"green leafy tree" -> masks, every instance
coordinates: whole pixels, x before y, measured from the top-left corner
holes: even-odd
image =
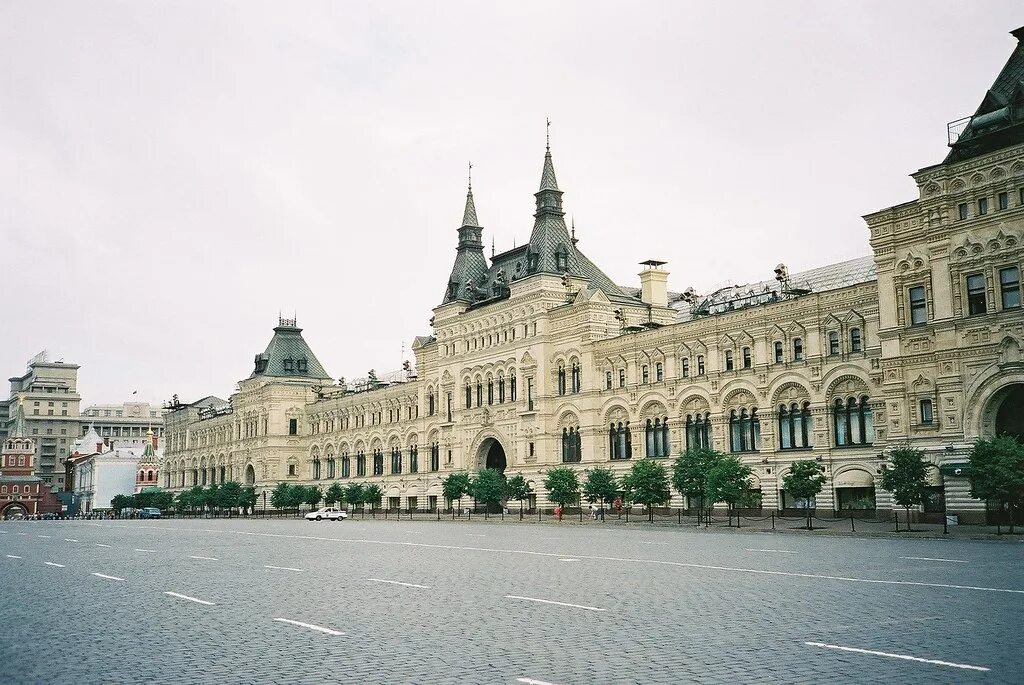
[[[239,505],[243,512],[244,513],[253,514],[258,500],[258,495],[255,487],[251,486],[245,486],[242,490],[239,500]]]
[[[200,498],[204,510],[208,510],[212,513],[216,503],[219,486],[218,484],[212,484],[202,490]]]
[[[199,485],[195,485],[189,489],[190,496],[189,499],[192,511],[199,511],[204,507],[205,499],[205,488]]]
[[[178,515],[184,514],[190,511],[195,506],[192,497],[192,493],[189,489],[178,493],[175,498],[175,510]]]
[[[364,486],[364,493],[365,501],[370,504],[372,514],[378,505],[379,506],[383,495],[383,491],[380,485],[373,483]]]
[[[324,499],[327,504],[332,506],[336,504],[342,504],[345,500],[345,492],[343,486],[339,483],[335,482],[328,487],[324,494]]]
[[[220,484],[215,497],[215,503],[218,508],[227,510],[230,519],[234,508],[241,506],[241,499],[243,490],[241,484],[233,481],[230,481]]]
[[[506,497],[506,482],[502,473],[495,469],[482,469],[470,484],[470,494],[478,501],[488,507],[500,504]]]
[[[150,494],[152,494],[150,507],[151,506],[158,508],[163,511],[172,509],[174,505],[174,494],[165,490],[158,490]]]
[[[689,502],[697,502],[698,520],[706,506],[711,507],[714,502],[707,502],[707,486],[708,476],[712,469],[723,457],[722,453],[709,449],[687,450],[674,461],[672,483],[676,490],[688,498]]]
[[[114,511],[116,515],[120,516],[121,512],[125,509],[132,508],[134,505],[134,497],[130,495],[117,494],[111,498],[111,507]]]
[[[271,504],[275,509],[284,510],[292,506],[292,493],[293,487],[287,483],[279,482],[275,487],[271,493],[270,500]]]
[[[600,502],[602,519],[604,515],[604,509],[607,502],[615,498],[620,488],[619,484],[614,474],[610,469],[598,467],[588,471],[582,486],[583,496],[591,503]]]
[[[969,458],[970,470],[969,474],[971,495],[977,499],[1000,502],[1000,510],[1004,507],[1009,508],[1010,522],[1010,532],[1014,533],[1014,518],[1016,509],[1024,505],[1024,446],[1017,440],[1009,436],[1001,436],[988,440],[978,439],[973,446]]]
[[[306,486],[300,485],[295,485],[290,489],[289,504],[289,508],[295,509],[295,515],[299,517],[301,505],[306,501],[308,489]]]
[[[648,508],[649,520],[653,523],[653,506],[668,502],[671,494],[670,489],[668,471],[662,462],[654,461],[645,459],[634,463],[628,473],[623,477],[622,484],[629,501],[641,503]]]
[[[323,499],[323,492],[319,486],[307,486],[305,489],[305,493],[304,502],[310,505],[314,510]]]
[[[523,502],[529,498],[533,491],[532,487],[522,474],[517,474],[508,478],[506,482],[506,491],[508,499],[516,500],[520,502],[520,517],[522,520],[523,514]]]
[[[893,500],[906,510],[907,529],[910,530],[910,508],[925,502],[927,494],[927,470],[930,464],[924,460],[922,451],[905,445],[894,448],[889,455],[890,464],[883,474],[881,481],[881,487],[892,493]]]
[[[345,488],[344,501],[351,505],[353,509],[360,507],[366,502],[366,498],[363,485],[356,483],[350,483]]]
[[[726,455],[717,461],[708,472],[706,486],[706,499],[712,507],[714,503],[723,501],[733,508],[746,501],[749,493],[749,481],[752,471],[750,467],[742,463],[738,457],[731,455]]]
[[[568,467],[555,467],[548,470],[545,476],[544,485],[549,500],[554,502],[563,509],[568,505],[576,503],[579,499],[580,487],[579,479],[575,469]]]
[[[470,492],[471,479],[467,473],[461,472],[453,473],[446,477],[442,483],[442,491],[444,498],[450,502],[458,502],[458,506],[461,511],[461,499]]]
[[[807,505],[807,529],[812,528],[812,510],[810,506],[810,500],[816,496],[822,489],[825,479],[822,467],[815,460],[800,460],[792,463],[790,471],[783,479],[783,487],[796,498],[804,500]]]

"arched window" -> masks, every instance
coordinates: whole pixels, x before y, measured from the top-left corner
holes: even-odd
[[[703,355],[697,355],[697,376],[705,376],[705,361]]]
[[[487,385],[487,405],[494,405],[494,384],[492,379],[488,378]]]
[[[874,438],[873,418],[868,396],[864,395],[859,398],[853,397],[836,399],[833,406],[835,441],[836,446],[846,446],[871,444]]]
[[[664,379],[664,370],[663,363],[657,362],[655,366],[656,382],[662,382]]]
[[[829,355],[834,356],[840,354],[839,332],[833,331],[828,334]]]
[[[606,385],[606,389],[612,389],[613,385],[612,372],[608,370],[605,375]]]
[[[752,356],[750,347],[742,347],[742,355],[743,369],[751,368],[752,364]]]
[[[730,371],[734,369],[734,363],[733,354],[732,350],[725,350],[725,370]]]
[[[347,453],[343,453],[341,460],[341,477],[346,478],[350,477],[350,458]]]
[[[434,472],[439,471],[439,454],[440,456],[439,448],[439,444],[435,442],[431,444],[430,461],[430,470]]]
[[[319,459],[314,459],[312,465],[313,472],[312,476],[314,480],[319,480],[321,477],[321,463]]]
[[[414,444],[409,447],[409,473],[418,473],[418,445]]]
[[[757,451],[760,447],[760,422],[756,408],[749,410],[743,408],[738,411],[734,410],[730,411],[730,451],[735,452],[742,452]]]
[[[793,338],[793,357],[794,361],[803,361],[803,346],[801,338]]]
[[[476,384],[476,406],[480,408],[483,404],[483,384],[479,379]]]
[[[498,399],[499,403],[505,403],[505,380],[503,374],[499,374],[498,379]]]
[[[366,476],[367,471],[366,464],[366,458],[364,452],[359,452],[356,456],[356,473],[357,477],[362,477]]]
[[[373,475],[378,476],[383,475],[384,471],[383,453],[381,449],[378,448],[373,451]]]
[[[571,386],[573,394],[581,392],[581,372],[579,364],[577,362],[573,362],[571,372],[572,373],[571,380]]]
[[[710,414],[706,412],[704,413],[698,413],[694,415],[688,414],[686,420],[686,450],[709,449],[711,445]]]
[[[582,458],[581,447],[581,441],[578,427],[569,427],[563,428],[562,441],[562,461],[566,463],[571,463],[580,462]]]
[[[516,376],[514,372],[511,372],[509,379],[509,391],[510,401],[515,402],[517,397],[517,389]]]
[[[773,346],[774,350],[774,361],[776,364],[780,364],[784,362],[784,347],[782,341],[775,341]]]
[[[559,365],[557,372],[557,391],[559,395],[566,395],[566,376],[565,369],[563,365]]]
[[[618,373],[619,383],[619,387],[624,389],[626,382],[625,369],[619,369]]]
[[[643,365],[641,370],[642,382],[644,384],[649,384],[649,368],[647,365]]]
[[[862,352],[862,341],[861,330],[855,327],[850,329],[850,346],[851,352]]]
[[[397,446],[393,446],[391,450],[391,474],[398,474],[402,473],[402,457],[401,448]]]
[[[472,390],[471,385],[467,383],[465,386],[465,407],[469,410],[472,406]]]
[[[624,422],[611,422],[609,434],[611,459],[627,459],[631,458],[631,439],[628,421]]]
[[[669,456],[670,446],[670,436],[667,417],[663,418],[647,419],[645,427],[645,438],[647,457],[664,457]]]
[[[811,428],[810,403],[805,401],[802,405],[793,403],[788,406],[784,404],[779,406],[779,443],[781,449],[802,449],[810,446],[810,432]]]
[[[428,393],[428,415],[432,417],[435,413],[435,396],[432,388]]]
[[[689,358],[684,358],[681,360],[682,376],[685,377],[689,377]]]

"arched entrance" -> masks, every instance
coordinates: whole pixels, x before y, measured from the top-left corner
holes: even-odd
[[[500,442],[494,438],[486,438],[481,445],[479,453],[479,459],[484,468],[493,469],[504,474],[507,464],[505,452]]]
[[[21,504],[13,503],[3,510],[2,519],[9,520],[16,520],[24,518],[27,514],[27,511]]]
[[[246,466],[245,473],[245,483],[247,486],[251,486],[255,484],[255,471],[253,466],[250,464]]]
[[[1002,389],[993,397],[991,401],[995,410],[995,435],[1008,435],[1020,439],[1024,439],[1024,384],[1013,384]]]

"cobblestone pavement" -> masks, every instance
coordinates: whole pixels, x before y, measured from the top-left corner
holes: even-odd
[[[373,521],[220,520],[0,522],[0,683],[202,682],[514,683],[805,682],[1022,682],[1018,632],[1024,612],[1024,545],[1014,542],[804,536],[678,528]]]

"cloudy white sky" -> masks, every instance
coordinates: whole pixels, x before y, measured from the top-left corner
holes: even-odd
[[[36,2],[3,0],[0,6],[0,263],[4,282],[0,372],[13,376],[41,348],[82,365],[80,387],[87,402],[123,401],[135,390],[148,400],[230,393],[268,341],[280,310],[295,311],[316,354],[334,377],[396,369],[443,295],[461,218],[467,160],[473,160],[478,217],[500,252],[528,238],[543,152],[545,116],[552,119],[552,151],[567,211],[575,216],[581,249],[622,285],[636,285],[639,260],[666,259],[673,290],[770,278],[776,262],[800,270],[869,253],[861,215],[914,197],[910,172],[943,159],[947,122],[972,112],[1015,44],[1007,32],[1024,23],[1020,2],[549,2]]]

